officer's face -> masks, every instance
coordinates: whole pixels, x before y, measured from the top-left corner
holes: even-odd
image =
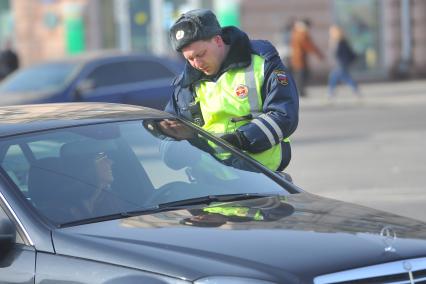
[[[220,36],[216,36],[208,40],[202,40],[194,42],[190,44],[182,49],[182,53],[185,58],[191,65],[193,67],[201,71],[207,75],[212,75],[216,74],[219,70],[222,63],[226,55],[226,50],[224,42]]]

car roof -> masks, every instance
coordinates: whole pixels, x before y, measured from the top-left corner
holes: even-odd
[[[172,115],[162,111],[150,108],[132,105],[107,103],[86,102],[88,103],[60,103],[48,104],[8,106],[0,107],[0,137],[4,137],[31,132],[72,126],[99,123],[113,121],[119,121],[143,119],[172,118]]]

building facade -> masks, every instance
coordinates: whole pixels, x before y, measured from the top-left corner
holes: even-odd
[[[311,34],[320,49],[327,55],[328,47],[328,29],[332,23],[339,23],[345,30],[346,34],[360,58],[357,60],[355,68],[357,77],[362,80],[377,79],[393,79],[405,76],[426,78],[426,1],[420,0],[361,0],[357,1],[341,0],[319,0],[315,1],[303,0],[270,0],[266,1],[241,1],[241,26],[255,38],[266,38],[279,46],[282,40],[282,29],[288,19],[310,19],[312,23]],[[330,68],[329,64],[330,60],[323,62],[311,57],[311,66],[316,77],[324,80]]]
[[[268,0],[264,1],[246,0],[49,0],[0,0],[0,47],[8,40],[12,41],[21,59],[22,65],[28,65],[42,60],[101,49],[119,49],[127,51],[139,51],[167,55],[173,54],[168,42],[167,31],[172,22],[184,11],[194,8],[203,7],[214,9],[218,13],[221,23],[238,25],[252,37],[270,40],[278,47],[283,43],[283,26],[291,19],[309,19],[312,23],[312,37],[324,54],[328,54],[328,29],[332,23],[338,23],[343,26],[350,41],[359,55],[355,68],[357,77],[362,80],[375,79],[391,79],[409,77],[426,77],[426,0],[361,0],[357,1],[341,0]],[[329,60],[320,61],[311,57],[310,63],[314,77],[318,81],[324,81],[330,68]]]

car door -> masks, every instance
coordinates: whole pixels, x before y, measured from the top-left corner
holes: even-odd
[[[36,256],[35,249],[31,246],[25,245],[17,230],[14,228],[16,234],[15,241],[11,244],[7,244],[5,241],[5,235],[9,233],[4,225],[5,224],[15,224],[15,220],[8,207],[3,196],[0,191],[0,225],[0,235],[0,283],[14,283],[18,284],[30,283],[34,283],[35,278],[35,260]]]
[[[159,109],[163,109],[171,94],[171,82],[175,74],[165,66],[159,62],[154,60],[129,58],[118,62],[105,62],[100,65],[90,72],[85,80],[94,86],[89,92],[85,92],[81,97],[83,101],[95,101],[121,103],[140,105]]]

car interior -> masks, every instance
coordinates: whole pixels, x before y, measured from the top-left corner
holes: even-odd
[[[30,203],[40,212],[51,221],[58,224],[84,218],[88,218],[100,215],[117,213],[121,210],[126,211],[139,208],[143,202],[152,192],[154,188],[143,167],[129,146],[118,139],[105,139],[104,148],[102,142],[91,138],[77,136],[71,141],[63,143],[59,134],[56,140],[37,141],[33,138],[28,140],[23,139],[14,145],[0,145],[0,151],[1,167],[12,180]],[[100,151],[105,151],[112,162],[113,181],[105,192],[108,196],[103,199],[104,206],[97,211],[87,212],[82,201],[88,199],[96,190],[94,172],[90,165],[88,158]],[[39,149],[42,142],[49,146],[45,152]]]

